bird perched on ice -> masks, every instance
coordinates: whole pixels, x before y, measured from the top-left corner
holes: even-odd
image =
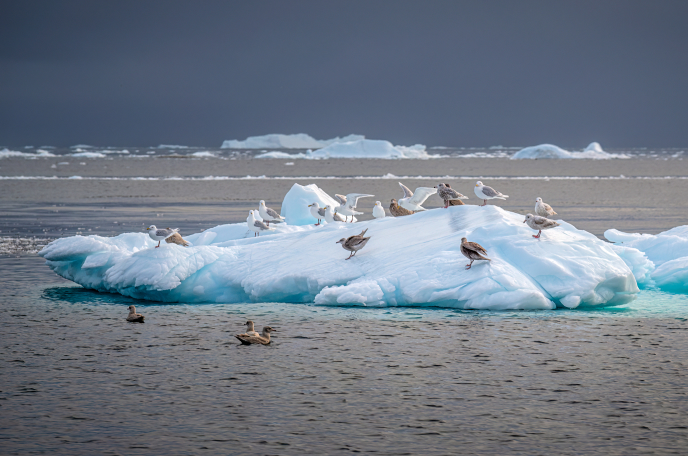
[[[264,200],[259,201],[259,207],[258,212],[263,221],[269,226],[269,222],[278,223],[282,223],[285,219],[273,209],[267,207]]]
[[[534,230],[538,230],[538,234],[532,236],[535,238],[540,238],[541,232],[548,229],[554,228],[561,225],[559,223],[553,220],[540,216],[529,214],[527,214],[525,219],[523,223],[526,223],[530,228]]]
[[[344,249],[351,252],[350,256],[345,260],[347,260],[353,257],[356,253],[356,252],[364,247],[370,238],[371,237],[364,237],[368,229],[364,229],[359,235],[354,235],[347,238],[343,238],[335,243],[341,244]]]
[[[552,208],[549,204],[544,203],[541,197],[536,198],[535,211],[536,215],[547,218],[557,214]]]
[[[392,216],[397,217],[403,216],[412,215],[414,212],[404,208],[398,205],[398,203],[396,199],[392,199],[390,205],[389,209]]]
[[[163,229],[158,229],[155,225],[151,225],[148,229],[150,238],[154,240],[154,241],[158,241],[158,245],[154,248],[158,248],[160,246],[160,242],[175,234],[180,229],[173,229],[169,228]]]
[[[245,336],[259,336],[260,334],[256,331],[255,330],[254,326],[254,322],[250,320],[249,320],[244,324],[247,328],[246,332],[240,335]]]
[[[169,237],[165,239],[166,243],[170,243],[179,245],[185,247],[189,246],[190,244],[185,240],[182,237],[178,232],[175,232],[174,234]]]
[[[437,188],[422,187],[418,187],[414,193],[406,186],[399,182],[400,186],[404,192],[404,197],[399,200],[398,204],[405,209],[416,212],[421,211],[427,210],[421,206],[427,199],[431,195],[437,193]]]
[[[275,230],[274,228],[268,226],[262,221],[256,219],[255,214],[258,211],[251,210],[247,219],[247,225],[250,230],[254,232],[254,237],[259,236],[261,232]]]
[[[345,222],[345,219],[340,216],[331,206],[328,205],[324,207],[325,213],[325,220],[329,225],[329,223],[340,222]]]
[[[348,216],[352,216],[352,222],[355,215],[360,215],[364,213],[356,211],[358,199],[365,197],[374,197],[374,195],[364,194],[352,193],[345,195],[335,194],[335,198],[340,202],[340,205],[335,208],[337,213],[344,216],[347,222]]]
[[[472,263],[476,260],[481,260],[492,261],[484,255],[488,255],[486,251],[480,244],[474,242],[470,242],[463,236],[460,248],[462,254],[470,259],[470,263],[466,265],[465,269],[469,269],[472,267]]]
[[[459,193],[450,187],[449,184],[441,183],[434,187],[435,189],[436,187],[438,196],[443,200],[446,208],[450,205],[450,202],[463,200],[469,198]],[[461,205],[463,204],[461,201]]]
[[[266,345],[270,344],[270,332],[276,332],[276,330],[268,326],[263,328],[261,335],[252,335],[242,334],[234,336],[244,345],[259,344]]]
[[[380,201],[376,201],[375,205],[373,209],[373,215],[375,219],[383,218],[386,216],[384,208],[381,203]]]
[[[484,200],[484,203],[480,206],[484,206],[487,204],[487,200],[492,199],[500,199],[504,200],[509,197],[509,196],[495,190],[491,187],[483,185],[482,181],[477,181],[474,189],[475,195]]]
[[[136,309],[134,305],[131,305],[127,308],[129,309],[129,313],[126,319],[129,322],[136,322],[143,323],[145,318],[143,315],[136,313]]]
[[[323,218],[325,218],[325,214],[326,212],[325,208],[321,208],[319,207],[319,203],[316,202],[308,206],[310,208],[310,212],[313,217],[317,219],[317,223],[314,225],[316,226],[320,225]]]

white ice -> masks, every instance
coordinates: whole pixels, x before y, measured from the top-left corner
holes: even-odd
[[[613,229],[607,230],[603,235],[614,244],[619,253],[633,270],[644,270],[646,279],[637,281],[642,286],[656,286],[663,290],[682,293],[688,293],[688,225],[683,225],[655,235],[634,233],[626,233]]]
[[[627,155],[623,154],[614,154],[605,152],[599,143],[593,142],[586,147],[582,152],[571,152],[551,144],[543,144],[536,146],[527,147],[522,149],[512,156],[511,159],[549,159],[553,158],[558,159],[603,159],[626,158],[631,158]]]
[[[347,142],[364,139],[364,136],[351,134],[342,138],[338,137],[326,140],[318,140],[304,133],[287,135],[281,134],[271,134],[260,136],[249,137],[245,140],[225,140],[220,148],[247,149],[315,149],[324,147],[339,142]]]
[[[404,146],[395,146],[390,142],[383,140],[374,140],[362,139],[354,141],[335,143],[314,151],[309,150],[304,153],[290,154],[276,151],[266,152],[256,156],[256,158],[304,159],[312,159],[316,160],[334,158],[358,158],[381,159],[426,159],[434,157],[428,154],[424,145]]]
[[[6,148],[0,150],[0,159],[7,158],[23,158],[32,159],[50,157],[54,157],[55,155],[46,150],[38,149],[35,153],[16,151],[10,150]]]
[[[88,288],[119,293],[136,298],[169,302],[293,302],[329,305],[406,306],[435,306],[474,309],[545,309],[619,305],[633,300],[638,290],[633,273],[609,244],[561,220],[561,227],[544,233],[540,240],[534,239],[522,216],[497,207],[459,206],[435,209],[405,217],[380,219],[356,223],[334,223],[316,227],[303,215],[314,197],[321,204],[330,202],[331,198],[313,186],[295,187],[280,209],[293,224],[306,221],[307,225],[278,224],[275,232],[254,238],[244,223],[225,225],[184,237],[194,245],[187,248],[169,243],[155,250],[155,243],[144,233],[127,233],[111,238],[96,236],[75,236],[54,241],[40,253],[55,272]],[[460,240],[463,236],[484,246],[493,262],[475,262],[472,269],[464,270],[467,260],[460,252]],[[335,242],[343,237],[358,233],[366,227],[371,240],[352,260],[345,260],[348,253]]]

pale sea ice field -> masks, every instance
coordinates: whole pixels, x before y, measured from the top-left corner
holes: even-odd
[[[124,154],[92,158],[56,156],[31,159],[16,156],[0,159],[0,225],[4,255],[0,259],[0,344],[0,445],[7,454],[51,453],[56,454],[349,454],[684,454],[688,443],[685,348],[688,335],[688,300],[685,295],[644,289],[630,305],[596,310],[512,311],[497,312],[426,308],[355,308],[276,303],[213,304],[160,304],[86,290],[53,274],[34,252],[51,239],[78,234],[114,235],[151,225],[174,225],[189,234],[221,224],[241,222],[260,198],[276,209],[292,183],[315,183],[331,194],[358,191],[377,194],[363,209],[368,215],[374,201],[400,197],[395,176],[402,176],[409,187],[433,184],[449,175],[453,187],[468,195],[476,177],[512,196],[499,206],[522,214],[533,209],[529,201],[540,195],[570,222],[599,236],[608,228],[653,234],[686,223],[688,204],[676,195],[685,194],[686,172],[680,151],[647,151],[619,160],[510,160],[508,156],[457,156],[427,160],[295,160],[251,158],[257,151],[212,150],[213,156],[173,156],[156,150],[149,158],[133,158]],[[275,327],[274,342],[268,347],[239,347],[233,337],[247,318]],[[128,324],[123,320],[130,303],[146,316],[146,324]]]

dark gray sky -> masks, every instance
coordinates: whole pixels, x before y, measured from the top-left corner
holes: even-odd
[[[0,146],[82,144],[123,146],[174,144],[217,146],[224,140],[269,133],[308,133],[318,138],[356,133],[401,144],[419,143],[452,146],[526,145],[548,142],[575,149],[597,140],[605,147],[688,147],[688,1],[597,1],[281,1],[60,1],[0,0]]]

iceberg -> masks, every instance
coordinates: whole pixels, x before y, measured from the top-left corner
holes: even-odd
[[[394,146],[390,142],[383,140],[376,140],[363,139],[354,141],[335,143],[315,151],[309,150],[305,153],[290,154],[276,151],[261,153],[254,158],[306,159],[355,158],[380,159],[427,159],[433,157],[427,153],[426,146],[418,144],[410,147],[402,146]]]
[[[245,140],[225,140],[220,148],[245,149],[315,149],[341,142],[347,142],[365,139],[365,136],[351,134],[342,138],[338,137],[326,140],[317,140],[309,135],[301,133],[288,135],[280,134],[271,134],[260,136],[249,137]]]
[[[0,159],[7,158],[23,158],[32,159],[50,157],[54,157],[55,155],[45,150],[38,149],[35,153],[16,151],[10,150],[6,148],[0,150]]]
[[[637,281],[642,286],[655,286],[665,291],[680,293],[688,293],[688,225],[683,225],[655,235],[623,232],[613,229],[608,230],[603,234],[608,240],[615,243],[614,247],[633,253],[633,259],[629,258],[629,253],[622,256],[632,269],[645,269],[646,280]]]
[[[155,243],[144,233],[126,233],[115,237],[77,236],[55,240],[40,252],[54,272],[85,287],[153,301],[199,303],[283,302],[341,306],[432,306],[465,309],[553,309],[557,307],[579,308],[621,305],[632,301],[639,290],[633,272],[615,252],[612,245],[563,221],[557,229],[546,232],[540,240],[533,239],[531,230],[523,224],[523,216],[496,207],[461,206],[435,209],[405,217],[392,217],[356,223],[334,223],[316,227],[306,218],[303,206],[318,197],[324,204],[331,198],[314,185],[303,187],[295,185],[281,208],[290,223],[277,225],[273,233],[255,238],[244,223],[224,225],[185,237],[193,246],[185,248],[170,243],[154,249]],[[487,248],[491,262],[476,262],[470,270],[464,270],[467,260],[460,252],[460,240],[463,235]],[[372,241],[351,260],[345,260],[347,253],[335,241],[367,228]]]
[[[605,152],[602,148],[600,144],[596,142],[592,142],[581,152],[571,152],[551,144],[543,144],[536,146],[527,147],[520,150],[510,158],[512,159],[602,159],[631,158],[625,154],[613,154]]]

